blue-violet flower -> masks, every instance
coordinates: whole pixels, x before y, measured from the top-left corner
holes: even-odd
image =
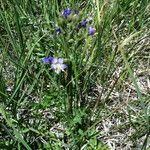
[[[67,18],[71,13],[72,12],[70,8],[66,8],[66,10],[65,8],[62,14],[65,18],[66,20]]]
[[[79,23],[78,28],[85,27],[86,27],[87,22],[85,18],[84,20]]]
[[[44,57],[43,59],[42,57],[42,61],[44,64],[48,64],[51,63],[52,58],[48,57]]]
[[[58,58],[53,58],[51,62],[52,64],[51,65],[51,69],[53,69],[58,75],[62,70],[63,72],[66,67],[67,67],[66,64],[63,64],[64,61],[63,58],[60,58],[56,59]]]
[[[96,30],[94,30],[96,29],[92,27],[88,27],[88,33],[93,36],[94,35]]]
[[[55,30],[56,33],[59,34],[61,33],[61,30],[58,26]]]

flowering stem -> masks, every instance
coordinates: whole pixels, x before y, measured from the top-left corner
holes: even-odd
[[[68,101],[67,106],[68,104],[67,108],[67,112],[69,115],[72,114],[72,109],[73,95],[72,90],[73,88],[71,80],[72,72],[72,66],[71,62],[69,63],[68,64],[68,69],[67,82],[68,82],[67,85],[67,92],[68,96],[67,101]]]

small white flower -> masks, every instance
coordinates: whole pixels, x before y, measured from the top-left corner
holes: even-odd
[[[53,58],[51,62],[52,64],[51,65],[51,69],[53,69],[58,75],[62,70],[63,72],[66,67],[67,67],[66,64],[63,64],[64,60],[62,58],[58,58],[57,60],[57,58]]]

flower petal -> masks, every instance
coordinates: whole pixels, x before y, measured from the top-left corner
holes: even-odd
[[[63,70],[67,68],[67,65],[65,64],[60,64],[61,69]]]
[[[51,58],[47,57],[43,57],[45,58],[42,58],[42,62],[45,64],[47,64],[51,62]]]
[[[58,62],[58,59],[56,58],[52,58],[51,63],[55,63],[54,64]]]
[[[56,65],[54,64],[52,64],[50,65],[51,69],[55,70],[56,69]]]
[[[61,64],[62,64],[64,60],[62,59],[64,58],[58,58],[58,61],[57,62]]]

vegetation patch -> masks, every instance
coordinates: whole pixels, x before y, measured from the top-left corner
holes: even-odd
[[[148,0],[89,0],[85,1],[71,0],[43,0],[39,1],[35,0],[0,0],[0,104],[0,149],[4,149],[51,150],[55,149],[60,150],[126,150],[135,149],[148,150],[150,146],[150,29],[150,4]]]

